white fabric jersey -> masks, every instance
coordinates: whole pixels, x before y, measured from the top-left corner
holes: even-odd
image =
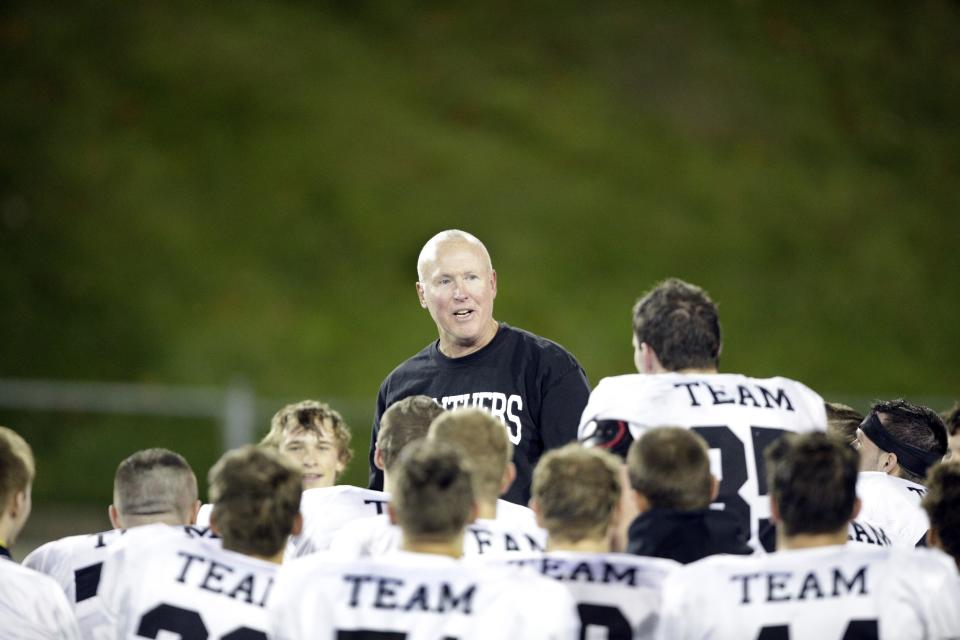
[[[445,556],[417,553],[395,552],[385,556],[357,560],[353,562],[335,562],[322,555],[313,555],[285,564],[278,575],[275,591],[268,608],[272,638],[279,640],[326,638],[349,640],[356,638],[404,638],[408,640],[438,640],[442,638],[495,640],[513,638],[528,640],[572,639],[577,637],[578,626],[574,601],[561,585],[534,574],[516,569],[472,565]]]
[[[496,519],[479,519],[466,527],[463,548],[465,557],[494,552],[531,551],[546,549],[546,531],[537,526],[531,509],[498,499]],[[378,556],[400,549],[402,538],[400,527],[390,524],[388,516],[374,516],[353,521],[341,528],[333,538],[329,550],[342,557],[351,558]]]
[[[928,517],[921,505],[921,501],[926,492],[925,487],[907,480],[880,472],[859,472],[857,483],[857,494],[861,501],[861,511],[856,519],[886,530],[895,547],[914,547],[923,539],[929,527]]]
[[[523,553],[490,555],[475,559],[479,562],[525,566],[558,581],[570,591],[577,605],[581,626],[581,638],[603,637],[609,640],[637,640],[653,638],[658,625],[662,584],[666,577],[682,565],[672,560],[618,553],[590,553],[559,551],[542,553]]]
[[[771,639],[812,640],[851,638],[875,638],[897,640],[956,638],[960,633],[960,578],[953,560],[941,552],[924,549],[863,548],[839,545],[779,552],[756,556],[714,556],[683,567],[668,577],[664,584],[660,637],[666,640],[712,640]]]
[[[62,590],[54,580],[38,572],[20,565],[4,557],[0,557],[0,638],[7,640],[77,640],[81,637],[76,618]]]
[[[121,537],[123,530],[110,530],[101,533],[71,536],[44,544],[26,557],[23,564],[53,578],[62,588],[73,608],[80,626],[81,636],[86,639],[94,638],[96,629],[104,624],[103,611],[99,604],[97,593],[101,575],[102,563],[111,545]],[[214,537],[208,528],[184,526],[185,533],[198,537]]]
[[[232,633],[245,638],[264,637],[267,627],[265,608],[272,589],[278,565],[223,549],[219,539],[190,537],[181,529],[163,525],[148,525],[132,529],[112,545],[103,566],[99,595],[114,635],[108,636],[116,639],[137,637],[160,638],[220,638]]]
[[[711,468],[720,481],[717,503],[737,516],[755,548],[760,549],[759,533],[767,528],[770,518],[763,453],[765,448],[785,432],[825,431],[826,416],[823,398],[801,383],[781,377],[758,379],[736,374],[695,374],[665,373],[651,375],[633,374],[604,378],[592,392],[581,419],[578,437],[583,438],[590,422],[599,418],[628,421],[633,439],[639,438],[646,429],[665,425],[691,428],[706,440],[710,448]]]

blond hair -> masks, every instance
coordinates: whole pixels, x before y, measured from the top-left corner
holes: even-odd
[[[0,508],[5,509],[18,492],[25,491],[32,483],[35,476],[35,462],[32,450],[28,443],[16,432],[6,427],[0,426]]]
[[[465,408],[446,412],[435,419],[428,431],[428,439],[449,444],[459,450],[468,462],[473,470],[475,489],[478,501],[487,502],[496,501],[500,494],[505,471],[512,458],[513,447],[508,438],[505,427],[499,420],[483,410],[472,408]]]
[[[392,404],[381,417],[376,445],[380,450],[385,470],[389,471],[394,465],[403,449],[411,442],[426,437],[430,424],[445,411],[434,399],[424,395],[416,395],[407,397]]]
[[[331,408],[328,404],[314,400],[305,400],[300,402],[284,406],[272,417],[270,432],[261,440],[260,445],[274,450],[278,450],[286,434],[300,430],[322,434],[324,427],[329,424],[337,450],[338,460],[345,467],[354,455],[350,447],[351,431],[339,412]]]
[[[549,451],[539,461],[534,471],[531,492],[536,503],[544,526],[551,536],[561,537],[575,542],[585,539],[601,538],[606,535],[615,508],[621,497],[620,462],[617,457],[601,449],[584,447],[577,443],[572,443],[560,448]]]
[[[690,430],[678,427],[660,427],[650,429],[631,445],[627,457],[628,473],[632,488],[642,494],[655,507],[683,510],[693,510],[705,508],[711,503],[713,483],[710,468],[707,446],[702,437]]]
[[[470,464],[454,447],[440,442],[421,440],[412,443],[404,449],[397,464],[394,490],[391,494],[391,500],[399,525],[407,539],[446,541],[461,533],[466,525],[474,504],[474,489]]]

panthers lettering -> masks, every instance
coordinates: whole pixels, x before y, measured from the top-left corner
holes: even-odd
[[[446,409],[450,410],[458,408],[476,408],[486,410],[501,421],[507,428],[510,439],[515,446],[519,444],[522,438],[522,430],[521,413],[523,409],[523,398],[516,394],[507,395],[503,393],[491,391],[483,391],[436,398],[433,399]]]

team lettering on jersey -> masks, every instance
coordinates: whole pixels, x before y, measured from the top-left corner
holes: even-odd
[[[580,562],[572,565],[550,557],[541,558],[508,559],[507,564],[532,567],[545,576],[561,581],[599,583],[610,584],[615,583],[624,584],[634,587],[638,585],[638,567],[632,566],[619,568],[615,565],[605,561],[596,566],[589,562]]]
[[[476,542],[478,555],[492,550],[499,551],[513,551],[530,550],[545,551],[544,546],[540,544],[536,538],[526,533],[519,533],[515,536],[510,533],[501,531],[493,532],[487,529],[475,527],[467,527],[465,534],[471,535]],[[503,546],[498,545],[502,542]]]
[[[753,392],[747,385],[739,384],[735,386],[735,395],[727,388],[715,386],[706,381],[692,381],[675,383],[674,388],[685,388],[688,394],[691,407],[712,406],[731,404],[767,409],[779,409],[794,412],[794,406],[786,392],[783,388],[776,388],[772,391],[759,384],[752,384]]]
[[[867,586],[867,565],[863,565],[851,574],[845,573],[841,567],[834,567],[829,570],[814,570],[801,574],[790,571],[762,572],[732,575],[729,579],[734,583],[739,582],[741,590],[740,604],[749,604],[756,601],[773,602],[787,602],[796,600],[821,599],[828,597],[838,597],[853,593],[857,595],[868,595]]]
[[[206,591],[242,601],[263,608],[273,584],[273,576],[265,578],[254,573],[245,573],[237,575],[234,567],[203,556],[183,551],[177,551],[176,555],[183,560],[181,569],[176,579],[179,583],[190,584]]]
[[[478,585],[472,583],[458,590],[447,581],[438,584],[422,583],[409,583],[404,579],[380,576],[347,574],[343,576],[343,580],[351,585],[351,594],[348,604],[351,608],[368,607],[387,610],[418,611],[437,613],[459,612],[468,615],[472,613],[473,599]]]
[[[511,442],[515,445],[519,445],[522,435],[522,427],[519,414],[524,408],[522,396],[515,394],[507,395],[503,393],[482,391],[442,397],[443,398],[434,398],[443,408],[449,410],[469,407],[483,409],[499,419],[507,428]]]
[[[894,544],[882,527],[872,525],[866,522],[861,522],[854,520],[849,523],[848,530],[848,541],[880,546],[890,546]]]

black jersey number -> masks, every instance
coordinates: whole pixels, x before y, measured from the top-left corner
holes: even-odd
[[[607,632],[607,640],[633,640],[633,630],[628,620],[617,607],[592,604],[579,604],[577,607],[581,623],[580,640],[584,640],[587,636],[587,630],[590,626],[606,628]]]
[[[843,635],[839,640],[878,640],[878,620],[853,620],[848,623]],[[762,628],[756,639],[757,640],[790,640],[789,625],[778,625],[776,626],[766,626]]]
[[[167,604],[161,604],[148,611],[141,617],[137,632],[138,636],[146,638],[156,639],[161,631],[166,631],[178,634],[181,640],[208,640],[209,632],[198,611]],[[219,640],[268,640],[265,632],[242,626],[222,636]]]
[[[783,429],[758,426],[750,426],[754,455],[752,461],[747,459],[744,444],[727,425],[692,426],[694,431],[703,437],[710,449],[720,450],[721,476],[717,501],[724,503],[724,509],[734,514],[741,522],[747,532],[751,531],[751,510],[749,505],[738,493],[748,479],[747,465],[752,462],[756,472],[759,496],[765,496],[768,492],[763,450],[788,431]],[[762,534],[769,524],[769,519],[761,518],[758,522],[758,531]]]

